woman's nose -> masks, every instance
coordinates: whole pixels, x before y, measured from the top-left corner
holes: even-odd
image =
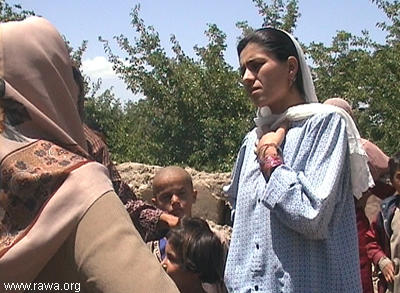
[[[243,84],[246,85],[250,84],[254,82],[255,76],[253,72],[246,68],[243,75],[242,80]]]

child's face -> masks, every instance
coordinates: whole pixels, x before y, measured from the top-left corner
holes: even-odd
[[[172,173],[165,176],[153,183],[154,196],[152,199],[153,203],[160,209],[178,217],[191,216],[192,205],[196,200],[197,193],[182,175]]]
[[[398,171],[396,171],[396,172],[391,180],[391,182],[396,191],[396,192],[400,194],[400,170]]]
[[[193,284],[194,280],[196,280],[197,276],[196,274],[185,269],[181,267],[182,261],[175,251],[173,247],[168,242],[165,249],[166,253],[166,256],[162,262],[162,266],[166,272],[172,279],[180,290],[180,291],[184,292],[183,288],[187,288],[187,285]]]

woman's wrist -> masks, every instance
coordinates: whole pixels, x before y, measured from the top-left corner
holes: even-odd
[[[281,154],[281,150],[277,144],[275,143],[265,143],[259,147],[259,151],[257,153],[257,158],[259,162],[261,170],[262,170],[264,174],[270,176],[272,172],[275,168],[283,163],[282,157]],[[273,149],[272,151],[270,150]]]
[[[257,156],[261,159],[267,156],[267,155],[271,155],[275,156],[281,153],[281,150],[279,146],[275,143],[264,143],[258,147]]]
[[[382,256],[378,263],[378,265],[381,271],[382,271],[385,266],[393,262],[386,256]]]

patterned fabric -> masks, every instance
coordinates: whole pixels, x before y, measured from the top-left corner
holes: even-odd
[[[247,135],[242,145],[233,174],[232,183],[227,191],[230,201],[235,209],[233,232],[225,273],[225,280],[229,292],[306,292],[361,292],[356,225],[349,165],[349,155],[345,120],[335,113],[314,114],[310,119],[292,122],[282,146],[284,164],[277,167],[269,179],[263,177],[253,150],[257,136],[254,129]]]
[[[168,230],[158,230],[157,227],[160,217],[163,212],[151,205],[141,200],[137,199],[133,199],[125,203],[125,207],[129,214],[135,226],[145,242],[155,240],[165,236]]]
[[[118,171],[110,158],[110,154],[107,146],[101,136],[101,134],[95,132],[86,125],[84,123],[84,133],[87,141],[88,151],[92,158],[106,166],[109,171],[111,179],[114,189],[125,206],[135,226],[144,240],[147,241],[155,240],[165,236],[167,231],[158,231],[157,227],[162,211],[142,200],[138,199],[127,183],[123,181]]]
[[[152,253],[155,257],[160,263],[162,262],[166,255],[165,252],[167,241],[167,240],[165,237],[161,238],[162,239],[147,242],[146,245],[148,246]]]
[[[362,143],[360,135],[354,121],[348,113],[342,109],[331,105],[327,105],[316,103],[311,103],[309,104],[301,104],[289,107],[286,111],[281,114],[272,116],[278,116],[271,121],[270,130],[276,130],[285,121],[293,122],[296,121],[301,121],[307,119],[313,115],[325,113],[337,113],[343,118],[346,124],[347,141],[349,145],[349,155],[351,175],[351,182],[353,195],[358,199],[360,199],[365,191],[374,186],[374,182],[368,167],[368,157]],[[261,120],[272,118],[274,117],[264,117],[258,122],[255,118],[256,125],[263,122]],[[265,126],[269,127],[267,123]]]
[[[40,140],[10,154],[2,162],[0,171],[1,176],[0,181],[1,191],[3,200],[2,206],[6,212],[0,226],[0,256],[4,254],[14,243],[27,233],[39,211],[55,192],[64,181],[71,171],[79,167],[89,160],[70,152],[50,142],[46,141]]]

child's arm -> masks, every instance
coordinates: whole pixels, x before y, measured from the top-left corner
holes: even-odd
[[[389,283],[393,283],[394,280],[395,270],[394,266],[393,261],[386,257],[382,257],[378,264],[379,264],[379,267],[382,272],[384,276],[386,281]]]
[[[376,218],[372,222],[370,228],[366,233],[366,238],[368,239],[367,250],[368,257],[371,259],[375,266],[379,267],[385,278],[386,282],[392,283],[394,279],[394,267],[393,263],[390,259],[386,254],[384,250],[384,239],[380,239],[382,234],[382,237],[386,237],[384,231],[380,231],[382,226],[383,225],[378,225],[378,222],[383,220],[382,219],[379,212]]]

